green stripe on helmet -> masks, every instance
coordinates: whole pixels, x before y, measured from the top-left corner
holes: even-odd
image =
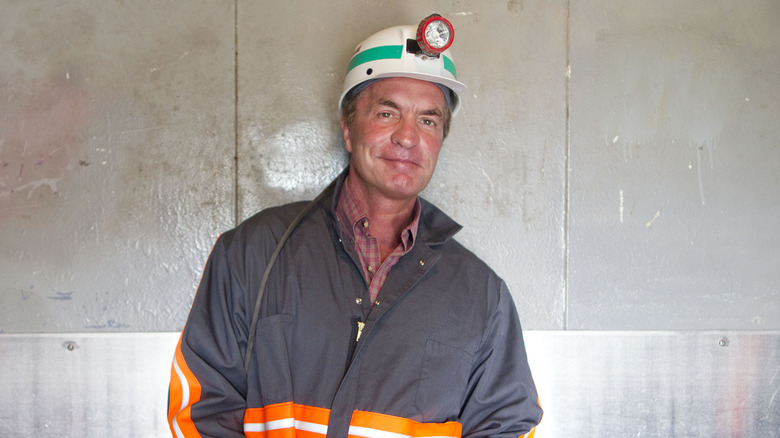
[[[455,65],[453,61],[449,58],[443,55],[442,54],[443,60],[443,64],[444,68],[452,74],[454,78],[457,78]]]
[[[347,74],[356,67],[360,65],[368,62],[386,59],[402,59],[404,49],[402,45],[388,45],[386,46],[380,46],[368,49],[353,56],[347,68]],[[442,55],[443,59],[443,65],[444,69],[451,73],[454,78],[457,78],[456,70],[454,62],[446,56]]]
[[[348,67],[347,72],[364,63],[384,59],[401,59],[403,52],[403,45],[389,45],[387,46],[380,46],[368,49],[355,55],[350,62]]]

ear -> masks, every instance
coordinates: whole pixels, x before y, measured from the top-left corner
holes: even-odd
[[[341,121],[341,128],[342,130],[345,147],[346,150],[350,153],[352,153],[352,147],[350,139],[350,129],[344,118],[342,118]]]

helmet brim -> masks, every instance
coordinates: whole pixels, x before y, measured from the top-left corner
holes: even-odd
[[[454,116],[459,112],[461,104],[460,94],[466,91],[467,87],[462,83],[456,80],[434,75],[416,72],[385,72],[372,77],[358,83],[342,93],[339,99],[338,105],[339,115],[342,115],[344,101],[349,94],[363,84],[370,81],[373,82],[383,79],[398,77],[408,78],[430,82],[444,86],[451,91],[449,99],[445,97],[449,105],[451,114]]]

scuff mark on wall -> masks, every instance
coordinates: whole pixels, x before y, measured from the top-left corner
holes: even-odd
[[[163,63],[157,66],[150,68],[150,73],[153,73],[173,63],[183,59],[184,58],[189,55],[190,51],[186,51],[176,59],[171,60]]]
[[[100,330],[108,328],[109,329],[118,329],[129,328],[130,325],[123,323],[117,321],[113,319],[109,319],[105,324],[87,325],[84,328],[92,330],[95,329]]]
[[[492,193],[495,187],[491,177],[490,176],[482,167],[478,167],[481,172],[485,177],[489,184],[490,188],[490,193]]]
[[[85,88],[81,87],[71,78],[64,79],[60,77],[36,81],[4,80],[0,92],[6,98],[0,102],[0,146],[0,214],[8,215],[11,210],[17,213],[34,209],[41,196],[58,194],[58,184],[65,176],[85,143],[84,139],[90,112],[90,98]],[[40,192],[45,187],[48,192]]]
[[[778,382],[773,393],[766,410],[768,414],[763,418],[768,419],[769,417],[769,413],[772,412],[772,407],[777,397],[780,392],[780,382]],[[780,366],[778,366],[770,382],[770,386],[773,385],[776,379],[780,372]]]
[[[697,165],[697,177],[700,196],[701,202],[702,205],[706,205],[704,194],[704,188],[702,178],[701,150],[703,149],[703,146],[696,147]]]
[[[48,186],[52,193],[57,193],[57,183],[63,178],[44,178],[39,180],[29,182],[29,183],[18,186],[8,191],[0,191],[0,198],[5,198],[9,197],[16,192],[27,192],[26,199],[31,199],[34,191],[39,188],[44,186]],[[5,184],[0,184],[0,188],[5,187]]]
[[[48,299],[53,300],[64,301],[68,301],[72,300],[72,296],[74,292],[70,291],[72,292],[56,292],[56,296],[51,296],[45,297]]]
[[[646,223],[646,226],[647,228],[651,228],[654,222],[659,218],[661,214],[661,210],[658,210],[652,219]]]
[[[524,9],[524,5],[522,0],[510,0],[507,4],[507,9],[509,12],[517,14],[517,13],[521,13]]]

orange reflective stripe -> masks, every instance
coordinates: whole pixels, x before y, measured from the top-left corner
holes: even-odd
[[[331,410],[286,402],[267,406],[263,408],[253,408],[245,410],[244,421],[244,432],[246,437],[257,438],[290,438],[294,437],[315,438],[321,438],[327,434],[327,427]]]
[[[181,338],[180,338],[175,351],[175,356],[171,368],[171,379],[169,391],[169,401],[168,422],[173,436],[181,438],[200,437],[191,418],[191,405],[200,400],[201,390],[201,386],[197,379],[188,367],[181,352]]]
[[[520,438],[533,438],[535,434],[535,428],[530,431],[530,432],[519,437]]]
[[[460,438],[462,430],[462,424],[453,421],[442,423],[421,423],[405,418],[376,413],[361,411],[354,411],[349,430],[349,437],[355,438],[359,437],[370,438],[396,438],[411,437],[418,438],[422,437],[431,438],[437,437]]]

